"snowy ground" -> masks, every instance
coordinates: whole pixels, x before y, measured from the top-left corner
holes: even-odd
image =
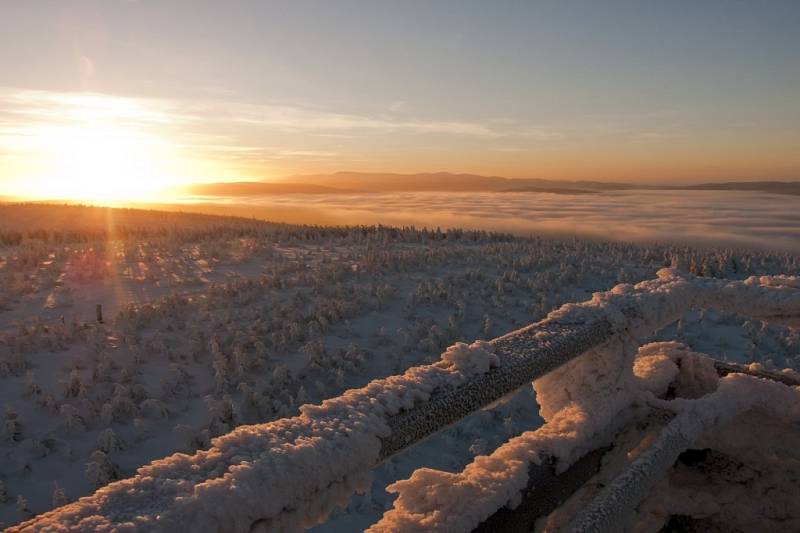
[[[494,337],[539,319],[562,303],[583,300],[618,283],[653,278],[660,267],[676,265],[698,274],[736,279],[755,274],[799,274],[800,258],[783,252],[755,252],[617,243],[519,238],[480,232],[286,226],[236,219],[38,206],[0,215],[0,401],[6,408],[0,436],[0,523],[10,524],[86,494],[111,480],[130,475],[138,466],[175,451],[195,451],[239,424],[268,421],[294,414],[302,403],[315,403],[365,383],[435,359],[452,342]],[[317,529],[321,531],[358,531],[377,521],[393,500],[384,488],[422,466],[459,472],[477,454],[489,453],[509,438],[541,424],[533,392],[526,388],[502,406],[481,412],[376,469],[372,488]],[[800,368],[800,335],[796,330],[720,312],[691,312],[653,340],[681,340],[692,349],[737,362],[761,361],[766,366]],[[104,323],[96,323],[96,304],[102,305]]]

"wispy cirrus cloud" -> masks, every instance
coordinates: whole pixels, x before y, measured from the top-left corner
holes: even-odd
[[[358,132],[363,135],[402,132],[427,134],[432,133],[484,137],[495,137],[504,134],[486,124],[453,120],[431,120],[405,119],[394,116],[375,116],[334,112],[297,106],[279,105],[261,105],[223,104],[221,111],[241,123],[281,129],[289,131],[339,132],[343,131]]]
[[[91,124],[102,124],[106,127],[145,130],[164,135],[176,144],[232,153],[262,151],[275,142],[274,137],[280,133],[308,135],[342,141],[395,133],[413,134],[430,134],[484,138],[500,137],[509,134],[506,127],[458,120],[424,120],[399,116],[398,112],[390,115],[371,115],[340,112],[286,104],[253,104],[221,99],[179,101],[166,99],[132,98],[85,92],[59,92],[0,88],[0,151],[11,149],[13,138],[32,134],[48,127],[84,127]],[[336,151],[313,146],[306,138],[306,144],[281,145],[274,155],[334,157]]]
[[[120,97],[88,92],[59,92],[0,88],[0,116],[21,125],[38,125],[44,123],[52,124],[96,121],[123,122],[129,124],[163,124],[185,122],[194,117],[180,115],[168,102],[164,100]]]

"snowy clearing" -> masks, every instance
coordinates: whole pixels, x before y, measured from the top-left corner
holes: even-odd
[[[244,219],[39,205],[30,211],[14,206],[13,220],[5,215],[0,225],[0,400],[6,410],[0,447],[0,521],[8,526],[81,497],[110,482],[132,476],[142,466],[176,452],[204,454],[213,439],[245,424],[260,424],[300,414],[302,404],[317,404],[375,380],[445,357],[445,363],[465,375],[490,371],[498,363],[492,353],[475,339],[489,339],[544,318],[552,310],[570,302],[587,301],[593,292],[654,277],[663,266],[675,266],[706,278],[800,274],[800,258],[784,253],[517,237],[484,232],[342,226],[342,228],[279,225]],[[324,516],[325,511],[343,503],[344,509],[335,510],[319,531],[359,531],[379,521],[398,497],[384,489],[422,467],[460,472],[478,456],[492,454],[503,442],[541,427],[536,394],[529,388],[476,413],[419,445],[395,455],[367,475],[342,483],[342,494],[309,511],[304,520]],[[653,337],[641,341],[681,341],[694,351],[737,363],[758,362],[768,369],[800,368],[800,336],[789,321],[773,322],[753,310],[753,301],[728,310],[709,310],[702,307],[678,315]],[[380,445],[367,439],[362,450],[363,459],[379,453]],[[756,285],[790,286],[790,278],[767,278]],[[405,405],[400,397],[380,407],[390,412]],[[316,408],[302,407],[303,416],[313,416]],[[364,493],[346,503],[353,488]],[[97,321],[97,304],[102,305],[103,323]],[[219,456],[219,466],[236,456]]]

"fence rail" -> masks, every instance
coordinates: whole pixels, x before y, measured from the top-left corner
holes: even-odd
[[[443,387],[433,391],[429,399],[391,417],[386,421],[392,433],[382,439],[381,461],[432,435],[476,411],[483,408],[539,378],[569,361],[609,340],[613,335],[610,323],[602,320],[591,324],[566,324],[555,321],[541,323],[509,333],[491,341],[495,353],[501,361],[500,365],[474,377],[463,383],[452,387]]]

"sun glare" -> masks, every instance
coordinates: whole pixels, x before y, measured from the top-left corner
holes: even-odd
[[[176,150],[168,140],[156,130],[159,125],[157,113],[127,101],[98,95],[83,95],[62,103],[63,109],[50,109],[29,128],[22,142],[27,156],[25,179],[17,181],[20,195],[40,199],[62,199],[116,203],[159,199],[160,190],[182,181],[177,172],[180,166]]]
[[[95,200],[120,200],[135,198],[151,193],[167,180],[159,174],[159,148],[158,143],[121,128],[93,127],[67,127],[41,132],[39,140],[46,166],[50,167],[47,176],[43,176],[38,185],[44,190],[36,191],[40,194],[62,198]]]

